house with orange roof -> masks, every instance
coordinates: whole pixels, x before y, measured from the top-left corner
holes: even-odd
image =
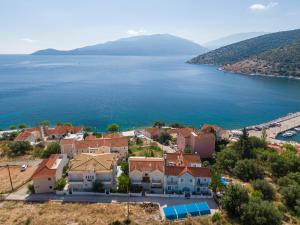
[[[164,162],[163,158],[149,157],[129,157],[128,161],[129,167],[129,175],[131,182],[132,185],[135,185],[141,187],[146,191],[150,191],[156,193],[161,193],[163,192],[164,170]]]
[[[162,128],[154,127],[148,127],[150,128],[146,128],[142,130],[141,129],[141,133],[145,136],[152,139],[157,140],[163,132],[164,132],[166,131]]]
[[[210,169],[208,168],[202,167],[200,156],[195,154],[186,154],[182,152],[175,153],[169,153],[165,154],[164,159],[164,193],[179,193],[202,194],[209,194],[209,186],[211,179]]]
[[[92,190],[94,183],[101,183],[104,189],[108,192],[116,186],[115,178],[117,173],[117,155],[112,153],[96,154],[84,153],[78,155],[72,160],[70,161],[69,168],[68,176],[69,190],[72,192],[77,192],[88,191]]]
[[[61,154],[53,154],[48,158],[50,159],[44,159],[39,165],[32,177],[35,193],[50,193],[55,192],[54,188],[55,186],[55,182],[62,177],[63,170],[64,166],[68,163],[67,155]]]
[[[41,130],[38,128],[27,128],[29,129],[25,129],[20,133],[18,135],[15,139],[14,141],[26,141],[33,145],[37,143],[40,139],[41,141]]]
[[[215,147],[216,137],[214,128],[206,126],[204,129],[202,129],[197,133],[194,129],[190,128],[183,128],[178,130],[177,144],[178,150],[183,151],[190,150],[191,153],[197,154],[203,159],[207,158],[211,158],[213,154],[215,151]]]
[[[92,153],[96,154],[109,153],[116,153],[119,157],[120,158],[126,158],[128,154],[128,142],[127,138],[122,137],[120,138],[95,138],[91,136],[83,140],[63,139],[60,141],[61,151],[63,154],[67,154],[70,158],[72,158],[82,153]]]
[[[64,137],[69,134],[73,134],[82,133],[83,131],[83,127],[81,126],[76,126],[78,127],[63,125],[59,125],[53,128],[47,127],[42,127],[44,135],[50,140],[59,140],[63,138]]]

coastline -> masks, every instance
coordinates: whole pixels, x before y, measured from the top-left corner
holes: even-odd
[[[251,74],[247,73],[245,73],[238,71],[227,70],[225,69],[221,66],[219,66],[218,69],[219,71],[232,73],[235,74],[251,76],[258,76],[265,77],[278,78],[293,79],[300,80],[300,77],[294,76],[275,75],[269,74],[252,73]],[[209,65],[208,63],[207,65]]]

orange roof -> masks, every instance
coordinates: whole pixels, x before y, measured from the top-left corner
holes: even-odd
[[[164,170],[164,163],[163,158],[145,157],[129,157],[128,162],[129,160],[129,171],[135,171],[133,170],[144,171],[153,171],[158,170],[162,172],[163,174]]]
[[[49,135],[64,135],[68,133],[77,133],[79,132],[84,128],[80,126],[76,127],[63,125],[59,125],[54,128],[46,128],[45,130],[48,136]]]
[[[79,141],[71,139],[64,139],[60,141],[60,144],[64,145],[65,144],[75,144],[75,147],[78,148],[96,148],[105,146],[110,147],[128,147],[128,142],[127,138],[122,138],[124,137],[120,138],[98,138],[94,139],[92,138]]]
[[[21,132],[15,139],[15,141],[26,141],[28,137],[29,138],[32,134],[31,132],[23,131],[25,132]]]
[[[220,129],[222,128],[216,125],[214,125],[204,124],[201,129],[201,131],[205,132],[210,133],[214,131],[215,132]]]
[[[192,128],[179,128],[178,130],[178,134],[183,135],[181,136],[188,137],[191,133],[192,132],[195,130]]]
[[[104,138],[118,138],[122,137],[122,135],[118,133],[103,133],[102,136]]]
[[[201,161],[200,156],[196,154],[186,154],[181,152],[177,152],[175,153],[169,153],[165,154],[165,159],[166,165],[170,164],[170,163],[177,166],[187,166],[191,164],[192,163],[200,163]]]
[[[185,173],[190,173],[192,176],[197,177],[210,177],[211,175],[210,170],[209,168],[201,167],[186,167],[170,166],[166,166],[165,169],[165,175],[170,176],[181,176]]]
[[[45,159],[40,163],[38,167],[34,173],[32,177],[34,179],[44,178],[51,177],[55,176],[56,172],[56,169],[51,169],[51,168],[55,162],[57,158],[57,156],[56,154],[52,154],[49,159]]]

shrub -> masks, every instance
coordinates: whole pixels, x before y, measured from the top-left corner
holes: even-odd
[[[275,191],[273,187],[265,180],[257,179],[259,180],[254,180],[252,183],[253,188],[256,190],[261,192],[263,196],[262,198],[265,200],[273,200],[275,196]]]
[[[257,161],[253,159],[244,159],[246,160],[241,160],[237,162],[235,167],[234,170],[234,174],[240,179],[244,181],[254,180],[255,179],[259,179],[263,178],[264,174],[264,170],[263,169]]]
[[[22,124],[19,124],[19,128],[22,129],[26,128],[28,126],[24,123],[20,123]]]
[[[237,184],[233,184],[228,186],[223,195],[221,201],[221,205],[223,209],[225,209],[229,216],[240,216],[241,214],[241,209],[243,204],[247,203],[249,199],[247,191],[241,186]]]
[[[250,201],[242,206],[242,213],[241,218],[242,224],[247,225],[278,225],[282,224],[282,216],[278,209],[275,208],[272,203],[256,198],[251,198]]]
[[[50,143],[47,147],[47,148],[44,152],[42,157],[44,158],[48,158],[51,154],[58,154],[62,151],[61,150],[59,143],[55,142]]]
[[[32,184],[28,184],[27,187],[28,191],[27,189],[27,193],[32,194],[36,193],[35,192],[34,185]]]
[[[117,132],[119,129],[119,125],[117,124],[112,124],[107,127],[107,131],[112,132]]]
[[[129,176],[123,173],[122,175],[118,177],[118,192],[123,193],[128,193],[130,186],[130,181]]]
[[[57,190],[62,191],[64,188],[66,184],[66,180],[63,178],[58,179],[55,183],[55,185],[54,189]]]
[[[32,148],[32,147],[29,142],[19,141],[11,143],[7,146],[9,147],[8,155],[12,157],[14,156],[18,156],[26,154],[26,152],[30,151]]]
[[[219,224],[220,223],[222,218],[221,217],[220,213],[214,213],[214,214],[211,219],[213,223],[218,223]]]
[[[121,168],[123,173],[127,175],[129,174],[129,167],[128,162],[123,161],[122,163],[121,161]]]

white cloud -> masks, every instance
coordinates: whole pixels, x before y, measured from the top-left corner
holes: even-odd
[[[249,7],[250,10],[256,12],[266,11],[267,10],[275,7],[280,3],[275,2],[271,2],[267,4],[254,4]]]
[[[23,38],[19,40],[29,43],[34,43],[38,41],[30,38]]]
[[[138,30],[135,30],[131,29],[127,31],[127,34],[131,36],[136,36],[141,35],[146,33],[146,30],[142,28]]]

